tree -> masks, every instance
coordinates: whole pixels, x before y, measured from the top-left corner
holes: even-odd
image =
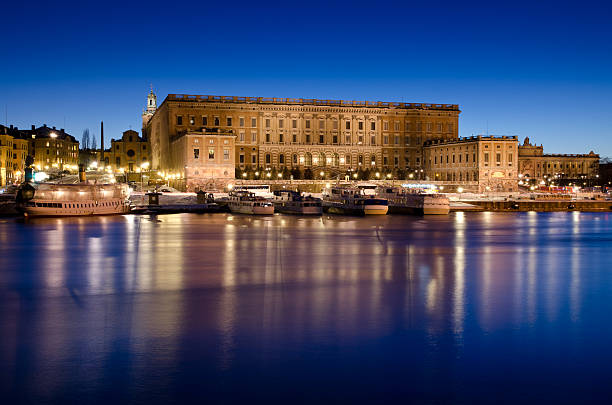
[[[81,145],[81,149],[86,150],[84,149],[89,149],[90,143],[90,135],[89,130],[88,128],[83,131]]]
[[[92,137],[91,144],[91,149],[96,150],[97,148],[97,141],[95,137],[96,136]]]

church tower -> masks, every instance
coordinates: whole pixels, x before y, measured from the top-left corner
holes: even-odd
[[[143,137],[145,134],[145,128],[147,124],[151,118],[154,114],[157,108],[157,98],[151,86],[151,90],[147,97],[147,102],[146,106],[143,110],[142,117],[142,131]]]

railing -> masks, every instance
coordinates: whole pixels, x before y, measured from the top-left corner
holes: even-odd
[[[209,102],[234,103],[278,104],[308,105],[327,106],[352,107],[365,107],[388,108],[411,109],[438,110],[459,111],[458,105],[454,104],[405,103],[401,102],[366,101],[344,100],[329,100],[290,98],[249,97],[227,96],[199,95],[169,94],[166,99],[169,101],[186,101]]]

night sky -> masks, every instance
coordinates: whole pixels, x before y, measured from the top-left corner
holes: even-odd
[[[551,153],[586,153],[590,150],[612,157],[612,7],[608,2],[531,2],[520,3],[420,2],[286,2],[268,3],[148,1],[129,2],[3,2],[1,8],[0,121],[26,128],[32,124],[64,127],[79,140],[85,127],[99,136],[99,121],[104,120],[106,141],[129,128],[141,130],[140,115],[151,83],[160,103],[168,93],[447,103],[460,104],[460,137],[481,133],[527,136]]]

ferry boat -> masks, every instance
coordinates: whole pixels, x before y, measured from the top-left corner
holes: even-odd
[[[296,191],[283,191],[274,191],[274,198],[273,202],[275,211],[288,214],[313,215],[322,215],[322,204],[321,199],[310,196],[304,196]]]
[[[26,183],[20,187],[17,198],[18,202],[17,208],[26,216],[30,217],[43,216],[84,216],[126,214],[131,210],[128,199],[129,189],[128,184],[101,184],[86,182],[76,184],[54,184],[48,183],[32,184]]]
[[[389,203],[389,213],[394,214],[436,215],[445,215],[449,213],[450,209],[450,204],[449,200],[445,195],[439,194],[423,189],[407,189],[403,187],[387,187],[383,186],[378,188],[376,194],[381,197],[387,199]]]
[[[323,199],[322,204],[325,211],[333,214],[354,215],[383,215],[387,214],[388,208],[388,200],[364,194],[363,190],[357,187],[350,187],[336,186],[325,190],[323,194]]]
[[[273,198],[274,194],[272,193],[269,185],[254,184],[256,185],[234,185],[232,191],[236,192],[240,191],[244,191],[252,193],[258,197],[269,198]]]
[[[274,214],[274,206],[268,199],[258,196],[251,192],[245,191],[233,191],[230,192],[227,200],[229,208],[232,213],[250,214],[261,215],[270,215]]]

